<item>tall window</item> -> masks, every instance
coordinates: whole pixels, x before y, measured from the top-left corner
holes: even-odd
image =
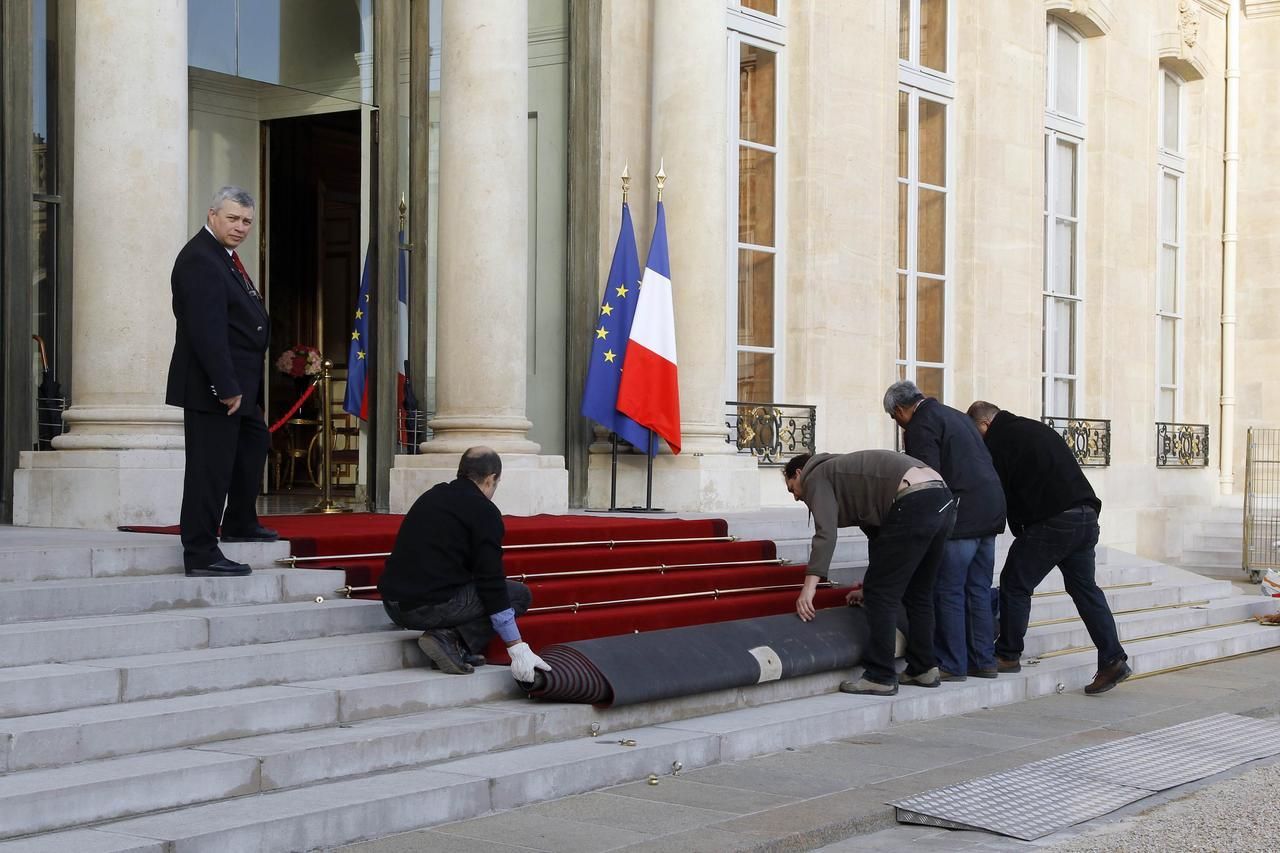
[[[896,361],[899,378],[913,379],[926,395],[944,399],[947,382],[947,323],[950,285],[949,254],[949,213],[952,182],[948,153],[948,110],[954,94],[954,82],[949,76],[949,10],[947,0],[900,0],[898,124],[898,238],[897,247],[898,345]]]
[[[1157,317],[1157,421],[1170,422],[1179,420],[1181,403],[1181,366],[1183,302],[1182,290],[1185,235],[1184,212],[1185,155],[1183,140],[1183,81],[1169,70],[1161,70],[1160,141],[1158,153],[1159,183],[1157,285],[1156,313]]]
[[[781,399],[781,296],[783,276],[783,230],[781,221],[782,107],[780,102],[783,29],[774,16],[777,12],[777,3],[743,2],[739,11],[731,9],[730,24],[738,28],[730,31],[730,59],[737,82],[736,93],[730,105],[730,120],[738,129],[731,156],[731,176],[736,174],[735,204],[731,214],[736,220],[736,248],[730,271],[730,385],[737,401],[772,402]]]
[[[1044,415],[1066,417],[1077,414],[1080,369],[1079,346],[1082,335],[1083,288],[1082,283],[1082,234],[1084,222],[1082,204],[1082,154],[1085,141],[1083,43],[1080,34],[1051,18],[1047,30],[1047,81],[1045,127],[1045,176],[1044,199],[1045,257],[1043,288],[1044,304],[1042,366]]]

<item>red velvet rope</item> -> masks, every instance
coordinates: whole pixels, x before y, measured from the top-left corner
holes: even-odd
[[[307,388],[294,405],[275,423],[269,427],[269,432],[274,433],[280,429],[301,407],[314,392],[319,380],[319,378],[310,385]]]

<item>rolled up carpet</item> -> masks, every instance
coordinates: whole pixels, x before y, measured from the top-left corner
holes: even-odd
[[[792,613],[548,645],[538,653],[551,667],[551,672],[537,671],[534,683],[524,685],[532,698],[594,704],[603,708],[683,696],[851,667],[860,662],[868,635],[864,610],[854,607],[836,607],[818,611],[815,620],[805,623]]]

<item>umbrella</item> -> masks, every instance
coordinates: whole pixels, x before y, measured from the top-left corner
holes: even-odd
[[[60,385],[52,375],[49,368],[45,343],[41,335],[32,335],[38,346],[42,373],[40,382],[36,391],[39,449],[52,449],[51,440],[62,432],[62,413],[65,403],[61,390]]]

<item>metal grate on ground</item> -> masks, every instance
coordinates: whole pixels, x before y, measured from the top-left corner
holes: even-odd
[[[1219,773],[1248,761],[1280,754],[1280,723],[1228,714],[1221,714],[1037,761],[1014,769],[890,802],[899,822],[954,829],[984,830],[1029,841],[1105,814],[1160,791]]]

